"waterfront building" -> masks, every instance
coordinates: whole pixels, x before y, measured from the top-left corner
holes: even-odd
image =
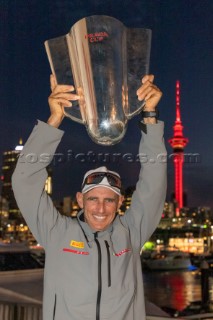
[[[4,198],[0,196],[0,239],[2,239],[4,234],[4,231],[6,228],[9,215],[9,206],[8,201]]]
[[[78,204],[76,199],[72,201],[72,208],[71,215],[72,217],[76,216],[80,209],[79,205]]]
[[[2,234],[9,239],[17,239],[21,240],[26,237],[29,232],[28,228],[17,205],[13,192],[12,187],[12,183],[11,179],[17,163],[18,158],[23,148],[22,138],[20,139],[18,145],[14,148],[16,149],[3,152],[3,157],[1,175],[1,184],[2,182],[1,196],[3,200],[1,202],[2,205],[0,211],[0,229]],[[51,197],[52,193],[52,171],[50,167],[47,168],[48,176],[45,185],[45,190]],[[7,215],[5,209],[3,211],[3,204],[6,200],[8,208],[7,211]]]
[[[120,208],[119,214],[123,215],[127,209],[129,209],[131,203],[132,197],[132,195],[135,189],[135,187],[128,187],[123,193],[124,195],[124,199],[122,204]]]
[[[21,138],[19,141],[19,145],[16,146],[14,150],[5,151],[3,154],[3,161],[1,178],[2,184],[2,189],[1,196],[8,201],[9,208],[8,213],[8,220],[15,220],[19,222],[23,221],[22,220],[22,217],[19,209],[16,203],[13,192],[12,187],[11,178],[15,168],[17,161],[19,155],[23,147]]]
[[[76,200],[77,199],[73,200],[71,196],[68,196],[63,198],[63,202],[62,213],[67,216],[72,216],[72,217],[76,216],[78,212],[80,209]]]

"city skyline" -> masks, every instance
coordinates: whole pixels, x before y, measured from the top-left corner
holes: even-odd
[[[152,29],[152,44],[150,64],[150,72],[156,75],[155,83],[163,90],[163,98],[159,105],[160,119],[165,120],[166,126],[165,138],[168,152],[172,155],[172,150],[167,141],[172,135],[172,129],[175,118],[175,86],[176,80],[180,81],[181,88],[180,107],[185,136],[189,138],[190,143],[185,150],[186,154],[198,154],[195,163],[185,163],[184,168],[184,184],[188,197],[188,206],[206,205],[213,207],[212,193],[213,189],[213,167],[212,163],[213,153],[211,145],[213,115],[212,110],[211,87],[213,72],[212,56],[213,43],[211,31],[213,26],[213,5],[211,1],[204,1],[188,2],[181,0],[172,3],[168,0],[134,1],[118,1],[114,3],[110,1],[88,1],[86,5],[84,1],[60,1],[40,3],[34,1],[30,2],[24,0],[21,4],[16,1],[1,1],[1,20],[0,24],[1,58],[0,70],[3,80],[0,87],[0,104],[1,108],[0,131],[0,153],[15,147],[21,136],[25,142],[37,118],[45,121],[48,117],[48,111],[47,98],[49,94],[49,77],[50,71],[44,47],[44,40],[67,33],[74,23],[85,16],[96,14],[101,14],[113,16],[129,27],[146,27]],[[129,122],[127,133],[121,143],[111,147],[102,147],[94,144],[87,135],[85,127],[65,119],[61,127],[65,132],[62,142],[57,152],[63,154],[66,159],[60,163],[56,161],[54,168],[54,197],[60,199],[64,195],[74,194],[80,187],[83,174],[93,166],[102,165],[103,161],[88,161],[82,162],[74,156],[78,154],[120,153],[124,155],[128,153],[133,154],[133,161],[128,163],[127,158],[121,157],[120,162],[107,162],[111,168],[120,172],[125,186],[135,185],[139,163],[135,160],[140,134],[137,123],[139,116]],[[173,189],[174,174],[172,160],[168,163],[168,199]]]

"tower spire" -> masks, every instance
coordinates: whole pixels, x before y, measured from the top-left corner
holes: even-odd
[[[180,107],[180,83],[178,79],[176,82],[176,121],[177,121],[181,122]]]
[[[183,174],[184,152],[184,148],[188,143],[188,139],[184,137],[183,132],[183,127],[181,119],[180,104],[180,83],[177,79],[176,84],[176,116],[175,123],[173,127],[173,132],[174,132],[173,136],[169,141],[169,142],[173,149],[174,155],[173,159],[175,172],[175,198],[177,205],[176,211],[176,215],[179,215],[179,211],[183,206]]]

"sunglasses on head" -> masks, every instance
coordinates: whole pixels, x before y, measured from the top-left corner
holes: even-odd
[[[85,185],[92,184],[98,184],[106,177],[108,181],[108,182],[112,187],[116,187],[120,189],[121,189],[121,180],[118,176],[108,172],[95,172],[86,177],[84,182],[82,186],[82,190],[83,189]]]

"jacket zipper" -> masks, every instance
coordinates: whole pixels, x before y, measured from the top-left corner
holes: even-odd
[[[96,320],[100,320],[100,305],[102,289],[102,281],[101,266],[102,260],[101,253],[101,249],[99,241],[97,239],[97,231],[95,234],[95,241],[97,246],[98,254],[98,291],[97,295],[96,312]]]
[[[56,305],[56,295],[55,293],[55,298],[53,312],[53,320],[55,319]]]
[[[106,239],[105,242],[107,253],[108,270],[108,287],[111,287],[111,264],[110,255],[110,251],[109,249],[110,247]]]

